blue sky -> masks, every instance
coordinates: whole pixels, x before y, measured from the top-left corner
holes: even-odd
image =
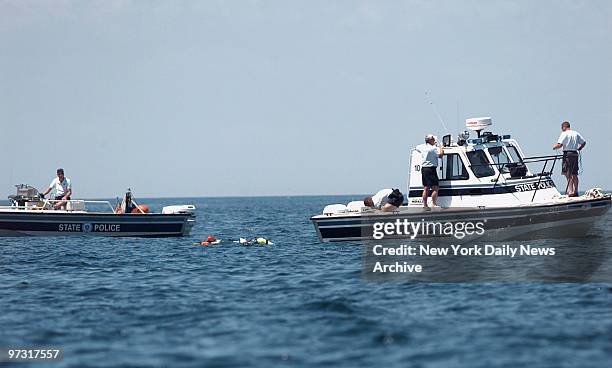
[[[562,120],[569,120],[587,139],[581,189],[596,186],[612,188],[612,178],[606,164],[610,160],[612,105],[612,2],[606,1],[150,1],[0,1],[0,121],[4,139],[0,158],[1,184],[7,195],[13,191],[12,185],[23,181],[42,188],[50,182],[58,166],[64,167],[78,197],[112,197],[131,186],[139,196],[202,196],[372,193],[383,187],[406,187],[410,151],[429,131],[441,136],[445,133],[424,93],[428,90],[452,134],[462,130],[465,117],[493,116],[496,131],[517,137],[528,155],[550,154]]]

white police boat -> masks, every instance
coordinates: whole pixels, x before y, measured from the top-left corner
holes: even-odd
[[[42,198],[34,187],[22,184],[17,186],[17,194],[9,196],[10,206],[0,206],[0,236],[75,236],[148,237],[171,237],[188,235],[195,222],[195,207],[191,205],[167,206],[162,209],[161,213],[148,213],[148,207],[136,203],[129,189],[119,205],[114,207],[107,201],[69,200],[58,201]]]
[[[517,141],[509,135],[500,135],[482,131],[492,125],[491,118],[466,119],[466,127],[477,133],[477,138],[471,138],[468,130],[460,134],[455,143],[449,134],[443,138],[444,156],[439,160],[438,172],[440,187],[438,202],[439,207],[426,212],[423,208],[421,174],[422,157],[418,151],[412,150],[407,202],[394,212],[383,212],[365,207],[361,201],[355,201],[348,204],[335,204],[326,206],[322,214],[311,217],[321,242],[344,241],[355,241],[373,239],[374,224],[393,223],[400,221],[436,223],[483,223],[486,235],[497,240],[573,237],[585,236],[597,220],[607,213],[612,203],[610,194],[605,194],[598,188],[591,189],[578,197],[569,197],[560,193],[551,176],[561,155],[526,157]],[[529,168],[536,164],[542,165],[541,172],[535,172]],[[397,238],[403,238],[402,234],[393,234]]]

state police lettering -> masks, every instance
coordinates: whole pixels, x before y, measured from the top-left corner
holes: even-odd
[[[532,183],[520,184],[515,186],[516,191],[519,192],[533,191],[537,189],[544,189],[551,188],[555,187],[554,182],[551,180],[547,180],[540,182],[539,185],[536,183]]]

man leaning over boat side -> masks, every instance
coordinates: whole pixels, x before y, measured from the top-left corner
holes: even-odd
[[[384,212],[392,212],[397,210],[402,205],[404,198],[403,194],[397,189],[382,189],[373,196],[366,197],[363,201],[365,206],[373,208],[378,209]]]
[[[425,136],[425,144],[422,144],[416,147],[416,150],[421,153],[422,157],[421,171],[422,177],[422,183],[424,187],[422,196],[424,209],[428,210],[432,209],[428,205],[428,200],[430,189],[431,193],[433,207],[438,207],[437,202],[439,191],[439,179],[437,173],[438,159],[444,156],[444,147],[436,145],[436,138],[432,133]]]
[[[71,199],[72,189],[71,180],[65,177],[63,168],[58,168],[56,172],[57,177],[53,179],[48,188],[42,193],[40,193],[41,199],[46,195],[53,190],[55,190],[55,195],[54,199],[59,202],[55,203],[54,206],[55,209],[59,209],[66,205],[66,201]]]
[[[554,151],[563,147],[562,175],[566,176],[568,182],[566,194],[570,197],[577,197],[579,181],[578,177],[579,167],[579,152],[585,147],[586,142],[580,133],[571,129],[570,123],[568,121],[564,121],[561,125],[561,134],[557,142],[553,147]]]

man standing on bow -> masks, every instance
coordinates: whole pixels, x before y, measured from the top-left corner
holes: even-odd
[[[578,187],[579,181],[578,177],[579,167],[579,152],[585,147],[586,142],[580,133],[570,128],[570,124],[568,121],[564,121],[561,125],[562,132],[557,142],[553,147],[554,151],[563,147],[562,175],[565,175],[568,181],[566,194],[570,197],[574,197],[578,196]]]

